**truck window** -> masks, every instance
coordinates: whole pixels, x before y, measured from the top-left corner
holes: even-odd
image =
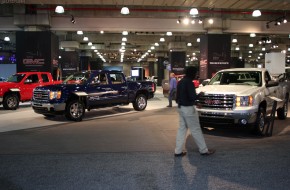
[[[123,79],[123,77],[122,73],[113,73],[109,74],[109,76],[111,80],[112,84],[121,84],[125,82]]]
[[[104,85],[108,84],[106,75],[104,74],[98,74],[92,79],[91,84]]]
[[[41,74],[42,80],[44,82],[49,82],[49,79],[47,74]]]
[[[37,74],[33,74],[29,76],[28,76],[26,80],[32,81],[30,82],[32,83],[38,83],[39,81],[38,75]]]

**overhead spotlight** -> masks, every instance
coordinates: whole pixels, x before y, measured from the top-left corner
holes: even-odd
[[[187,18],[187,17],[183,19],[183,24],[188,25],[190,21],[189,18]]]
[[[74,25],[76,21],[75,20],[73,15],[71,15],[71,21]]]
[[[190,15],[194,16],[199,14],[198,9],[196,8],[192,8],[189,13]]]
[[[235,37],[232,41],[232,43],[237,43],[237,39]]]
[[[200,24],[204,23],[203,22],[201,19],[197,22]]]
[[[77,31],[78,36],[79,35],[83,35],[83,31]]]
[[[160,42],[165,42],[165,38],[160,38]]]
[[[195,19],[191,20],[191,24],[195,24],[195,20],[193,20]]]
[[[253,18],[254,17],[258,17],[261,16],[261,11],[259,10],[254,10],[252,13]]]
[[[277,25],[281,25],[281,21],[277,21],[276,23]]]
[[[10,38],[6,36],[4,39],[4,41],[10,41]]]
[[[214,22],[214,21],[211,17],[208,21],[209,24],[213,24]]]
[[[181,20],[179,18],[177,21],[177,24],[180,24]]]
[[[283,23],[287,23],[287,19],[285,17],[283,20]]]
[[[168,36],[172,36],[172,32],[167,32],[166,35]]]
[[[121,12],[119,13],[126,15],[130,13],[129,8],[127,7],[122,7]]]
[[[57,13],[64,13],[64,9],[63,6],[56,6],[55,11]]]
[[[256,34],[254,33],[250,33],[250,37],[256,37]]]

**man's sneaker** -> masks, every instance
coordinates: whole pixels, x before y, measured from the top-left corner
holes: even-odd
[[[208,151],[204,153],[199,153],[203,156],[207,156],[211,155],[215,153],[215,150],[213,149],[208,149]]]
[[[186,152],[182,152],[178,154],[175,154],[175,157],[182,157],[186,155]]]

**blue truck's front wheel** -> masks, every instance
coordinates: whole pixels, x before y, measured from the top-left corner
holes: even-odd
[[[81,121],[84,115],[85,111],[84,105],[83,102],[82,102],[78,100],[72,100],[69,102],[68,103],[66,107],[65,113],[65,117],[69,120],[76,121]]]
[[[141,94],[139,94],[138,96],[137,94],[135,101],[133,102],[133,106],[135,110],[140,111],[144,110],[147,106],[147,99],[145,95]]]

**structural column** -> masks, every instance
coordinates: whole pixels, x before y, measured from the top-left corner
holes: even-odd
[[[218,71],[222,69],[230,68],[231,52],[231,36],[227,34],[207,34],[202,37],[200,43],[200,51],[201,53],[199,75],[200,79],[206,79],[210,78]]]

